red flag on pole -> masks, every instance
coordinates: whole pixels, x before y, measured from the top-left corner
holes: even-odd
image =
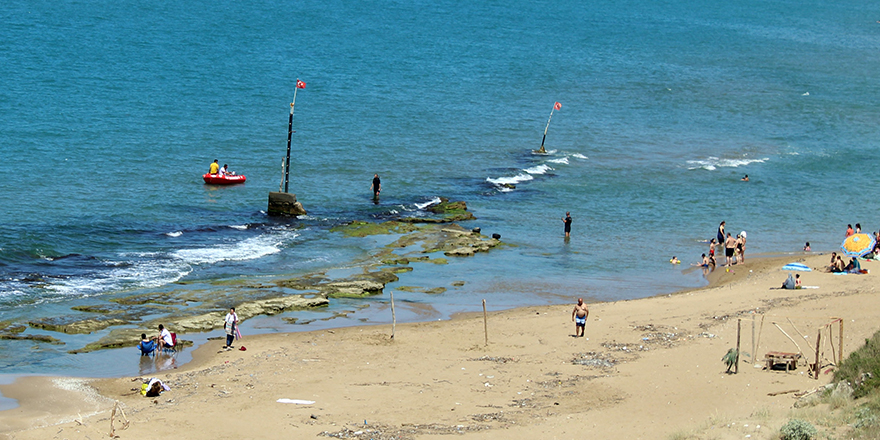
[[[555,102],[554,107],[555,110],[561,110],[561,103],[557,102]]]
[[[306,83],[298,79],[297,78],[296,84],[296,88],[302,88],[302,89],[306,88]]]

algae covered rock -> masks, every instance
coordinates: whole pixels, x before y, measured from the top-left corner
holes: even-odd
[[[130,322],[125,319],[104,317],[98,318],[77,319],[73,316],[63,316],[59,317],[45,318],[29,321],[28,325],[35,328],[69,334],[87,334],[104,329],[111,326],[122,325]]]

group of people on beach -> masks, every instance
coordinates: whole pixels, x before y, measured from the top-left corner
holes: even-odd
[[[158,335],[150,338],[144,333],[141,334],[141,340],[136,347],[140,350],[142,356],[148,356],[156,352],[167,350],[174,350],[176,344],[175,337],[169,330],[165,328],[163,324],[158,324]]]
[[[734,238],[730,232],[725,232],[726,221],[722,221],[719,225],[715,238],[710,239],[708,253],[701,254],[701,262],[696,265],[704,268],[704,272],[712,271],[717,265],[717,261],[715,256],[716,248],[724,249],[725,261],[725,268],[735,264],[743,264],[745,260],[744,256],[746,245],[747,234],[744,230],[738,234]],[[677,258],[673,256],[671,263],[678,264]]]
[[[175,334],[166,329],[162,323],[158,325],[159,335],[150,338],[144,333],[141,334],[141,341],[136,345],[142,356],[148,356],[158,352],[169,351],[176,350],[177,343]],[[233,306],[224,318],[223,325],[226,335],[226,343],[223,349],[228,351],[233,348],[232,344],[235,339],[242,337],[238,327],[240,321]]]

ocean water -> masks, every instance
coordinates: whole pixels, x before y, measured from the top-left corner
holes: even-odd
[[[700,273],[667,264],[673,254],[687,263],[696,262],[722,219],[730,232],[748,231],[748,254],[797,253],[807,240],[819,252],[836,249],[848,222],[869,231],[880,229],[875,191],[880,181],[880,3],[803,1],[717,3],[692,1],[429,2],[47,2],[4,1],[0,16],[0,232],[0,322],[26,323],[30,320],[74,314],[71,306],[103,304],[120,296],[172,290],[182,282],[193,288],[211,288],[219,280],[358,271],[358,261],[393,237],[347,238],[329,228],[356,219],[380,221],[413,211],[439,196],[465,201],[478,220],[466,223],[515,245],[445,265],[416,265],[397,285],[449,288],[440,295],[395,291],[403,320],[443,319],[456,312],[480,310],[484,297],[491,309],[568,302],[580,296],[598,300],[638,298],[706,284]],[[61,346],[0,340],[0,373],[106,375],[149,371],[129,349],[74,356],[66,353],[104,335],[61,335],[29,328],[28,334],[50,334],[66,342]],[[390,322],[387,293],[364,300],[336,300],[325,310],[284,314],[314,323],[292,326],[275,316],[246,321],[245,334]],[[290,187],[310,213],[299,220],[266,217],[267,192],[279,190],[289,108],[297,77],[308,84],[297,93]],[[201,176],[214,158],[249,178],[244,186],[204,186]],[[368,193],[373,173],[382,176],[382,201],[374,206]],[[548,155],[535,155],[555,101],[563,107],[554,112],[546,141]],[[561,219],[568,210],[574,219],[571,241],[563,240]],[[321,320],[352,309],[348,317]]]

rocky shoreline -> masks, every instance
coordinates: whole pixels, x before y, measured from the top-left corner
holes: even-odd
[[[210,283],[214,288],[200,290],[188,288],[189,282],[179,282],[176,289],[109,298],[105,303],[72,307],[73,314],[30,320],[26,322],[0,322],[0,339],[21,340],[60,345],[66,343],[50,335],[24,333],[29,328],[65,334],[89,334],[111,328],[108,334],[82,347],[68,350],[72,354],[137,345],[142,333],[153,334],[160,323],[179,334],[207,332],[221,328],[228,307],[234,306],[241,320],[263,315],[274,315],[297,310],[304,310],[328,306],[331,298],[359,298],[382,294],[386,285],[398,281],[397,273],[413,271],[412,263],[447,264],[447,258],[433,256],[442,252],[445,257],[464,257],[491,250],[502,243],[499,239],[486,237],[477,230],[468,230],[454,222],[477,219],[467,209],[465,201],[454,202],[442,197],[440,202],[425,209],[434,215],[427,217],[409,217],[377,223],[355,221],[335,227],[331,231],[354,237],[383,234],[399,234],[398,238],[360,262],[364,272],[333,280],[323,272],[315,272],[292,278],[278,278],[270,280],[217,280]],[[401,254],[399,250],[420,244],[420,250]],[[424,290],[428,293],[441,293],[446,288],[438,287]],[[192,341],[180,338],[182,345],[191,345]],[[215,289],[224,289],[226,294],[218,295]],[[197,306],[185,308],[195,302]],[[284,293],[291,290],[298,293]]]

